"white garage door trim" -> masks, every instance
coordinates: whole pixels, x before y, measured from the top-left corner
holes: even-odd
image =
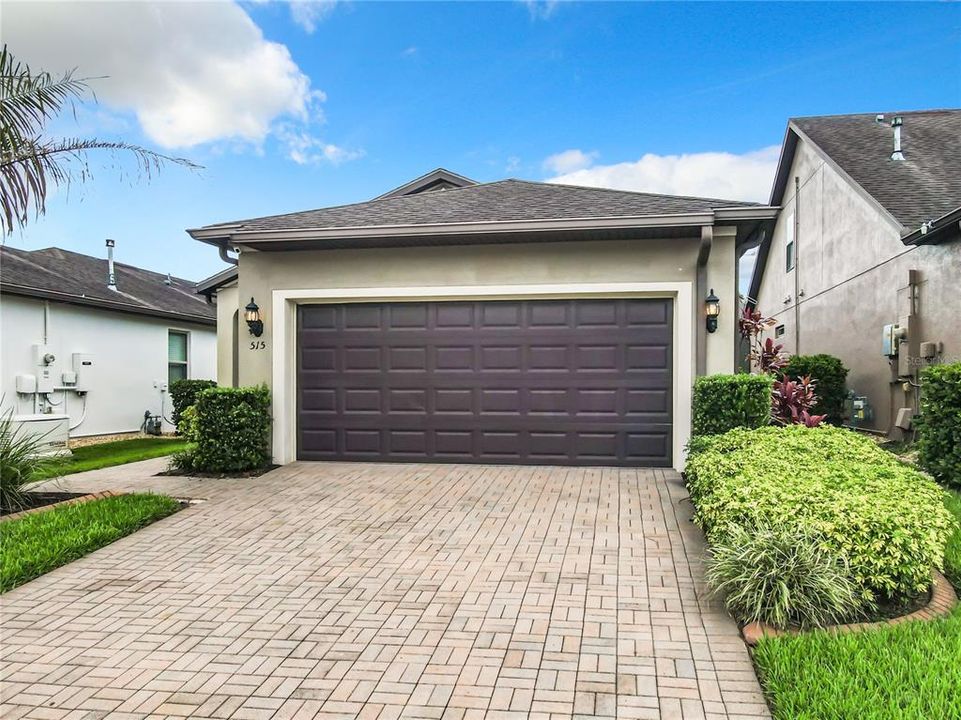
[[[272,348],[273,454],[275,464],[285,464],[296,460],[296,392],[296,306],[302,304],[356,302],[388,302],[447,300],[626,298],[671,298],[675,301],[673,372],[673,455],[675,468],[682,471],[685,457],[684,449],[690,438],[693,373],[693,336],[694,310],[692,302],[692,282],[665,282],[661,283],[612,283],[412,287],[281,289],[272,291]]]

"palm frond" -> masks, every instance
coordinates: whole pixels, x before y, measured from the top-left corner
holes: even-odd
[[[88,154],[92,150],[106,151],[111,160],[111,164],[124,178],[129,170],[129,164],[123,162],[124,156],[134,158],[133,178],[150,180],[167,162],[193,170],[202,168],[188,159],[165,155],[140,146],[123,142],[71,138],[45,141],[38,139],[29,140],[17,147],[0,147],[0,202],[4,208],[0,218],[4,231],[8,233],[17,225],[23,226],[30,220],[31,211],[38,216],[45,213],[47,193],[50,187],[69,187],[73,182],[89,180],[92,176]]]
[[[4,234],[12,232],[14,227],[27,225],[32,211],[35,217],[45,213],[47,193],[53,188],[89,179],[91,175],[88,152],[105,150],[115,167],[125,176],[129,166],[121,161],[122,156],[133,157],[136,178],[148,180],[168,162],[193,170],[201,168],[187,159],[168,156],[134,144],[93,139],[50,139],[43,136],[45,125],[69,104],[87,99],[89,91],[87,80],[74,78],[74,71],[69,71],[57,79],[47,72],[35,72],[27,65],[18,61],[4,45],[0,53],[0,201],[2,205],[0,224]]]

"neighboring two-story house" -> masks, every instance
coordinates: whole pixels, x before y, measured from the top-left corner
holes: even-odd
[[[918,370],[931,363],[961,361],[961,114],[961,110],[928,111],[797,118],[789,121],[769,205],[782,207],[773,231],[761,244],[749,294],[761,312],[777,321],[770,333],[790,354],[828,353],[839,357],[850,370],[848,386],[855,393],[866,397],[874,415],[860,425],[894,435],[908,428],[918,405]]]

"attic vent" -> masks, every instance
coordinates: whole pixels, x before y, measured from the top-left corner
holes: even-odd
[[[875,119],[876,123],[880,124],[884,122],[885,117],[884,114],[877,114]]]
[[[902,161],[905,159],[901,147],[901,129],[903,121],[901,116],[897,116],[892,119],[891,124],[894,135],[894,149],[891,155],[891,160],[896,161]]]

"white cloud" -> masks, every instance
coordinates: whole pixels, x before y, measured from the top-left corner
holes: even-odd
[[[771,146],[742,154],[722,152],[709,152],[674,155],[645,154],[639,160],[608,165],[591,165],[568,171],[555,168],[556,175],[547,181],[552,182],[667,194],[701,196],[737,200],[766,202],[768,198],[776,167],[780,146]],[[572,159],[579,150],[569,150],[547,159],[569,154]]]
[[[283,117],[305,123],[320,118],[318,104],[326,98],[322,92],[311,88],[311,79],[297,67],[285,45],[266,40],[260,29],[239,5],[221,0],[216,2],[106,3],[10,3],[4,6],[4,40],[19,58],[56,74],[74,67],[80,77],[108,77],[90,82],[102,104],[115,111],[133,111],[148,138],[166,148],[183,148],[216,141],[238,141],[258,145],[264,141],[276,120]]]
[[[402,51],[401,54],[402,57],[409,57],[416,56],[420,49],[416,46],[409,46]]]
[[[546,19],[552,16],[561,0],[521,0],[527,8],[532,19]]]
[[[292,19],[308,33],[313,33],[318,23],[330,15],[337,3],[337,0],[292,0],[289,4]]]
[[[326,142],[304,130],[284,126],[278,130],[278,137],[285,148],[287,155],[291,160],[300,165],[315,164],[326,162],[335,165],[359,158],[364,155],[363,151],[351,150]]]
[[[589,167],[598,156],[597,151],[586,152],[576,149],[570,149],[552,155],[545,159],[543,164],[545,168],[554,173],[561,174],[569,173]]]

